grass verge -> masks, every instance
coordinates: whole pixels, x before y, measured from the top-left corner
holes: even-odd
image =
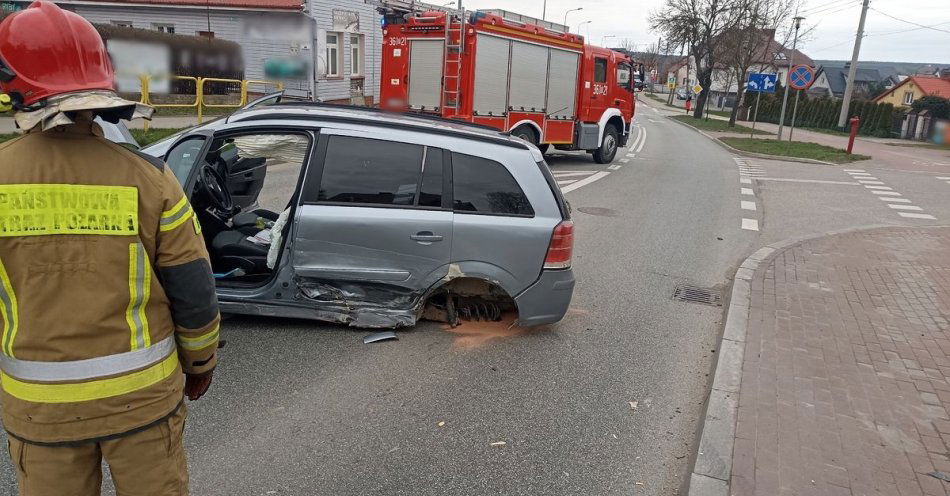
[[[732,137],[721,137],[721,141],[739,150],[783,157],[790,157],[811,159],[835,163],[847,163],[870,159],[870,156],[857,154],[848,155],[845,150],[809,142],[785,141],[780,141],[772,139],[763,139]]]
[[[131,134],[133,135],[140,146],[144,147],[150,144],[165,138],[180,131],[185,128],[152,128],[147,131],[140,129],[130,129]]]
[[[654,93],[646,93],[646,96],[654,100],[662,103],[666,103],[667,99],[660,96]]]
[[[678,121],[704,131],[715,132],[725,132],[747,134],[751,133],[767,135],[772,133],[760,130],[754,130],[744,126],[738,125],[729,128],[728,121],[713,119],[696,119],[691,116],[686,115],[672,116],[672,118]]]
[[[0,143],[10,140],[20,135],[18,134],[0,134]]]

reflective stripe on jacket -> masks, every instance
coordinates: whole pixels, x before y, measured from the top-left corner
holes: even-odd
[[[219,319],[210,263],[194,212],[172,172],[160,162],[103,139],[89,120],[43,132],[34,132],[0,145],[0,378],[4,427],[17,438],[36,443],[68,443],[114,436],[140,429],[168,416],[182,401],[183,373],[204,373],[215,366]]]

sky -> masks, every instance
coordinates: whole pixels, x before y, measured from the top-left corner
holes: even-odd
[[[950,0],[871,0],[859,60],[927,63],[950,66]],[[621,40],[628,39],[637,44],[637,49],[642,50],[657,42],[660,34],[650,30],[648,18],[651,12],[663,8],[663,0],[547,0],[547,20],[562,24],[567,10],[579,7],[583,10],[567,13],[567,21],[572,31],[577,32],[578,24],[585,21],[592,21],[580,28],[580,34],[587,36],[590,43],[619,46]],[[801,27],[802,32],[810,29],[809,38],[800,41],[799,48],[813,59],[850,60],[861,9],[861,0],[803,0],[801,13],[805,18]],[[466,0],[465,9],[499,8],[540,18],[546,0]],[[934,27],[928,30],[918,25]]]

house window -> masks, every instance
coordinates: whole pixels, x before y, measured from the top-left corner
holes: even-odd
[[[350,35],[351,67],[351,75],[357,77],[363,76],[364,65],[363,54],[364,53],[363,46],[363,35]]]
[[[131,28],[133,27],[133,23],[129,21],[120,21],[112,20],[114,21],[110,21],[112,25],[119,27]]]
[[[327,77],[340,77],[341,73],[340,66],[342,65],[341,58],[341,51],[340,47],[341,35],[338,33],[328,33],[327,36],[326,53]]]
[[[153,26],[157,31],[169,34],[175,34],[175,29],[174,25],[170,24],[153,24]]]
[[[910,105],[913,103],[914,99],[914,94],[912,91],[908,91],[904,93],[903,104],[906,105]]]

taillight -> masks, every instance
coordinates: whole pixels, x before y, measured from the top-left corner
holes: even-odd
[[[565,220],[556,226],[553,232],[545,260],[544,269],[565,269],[571,267],[574,236],[574,223],[570,220]]]

